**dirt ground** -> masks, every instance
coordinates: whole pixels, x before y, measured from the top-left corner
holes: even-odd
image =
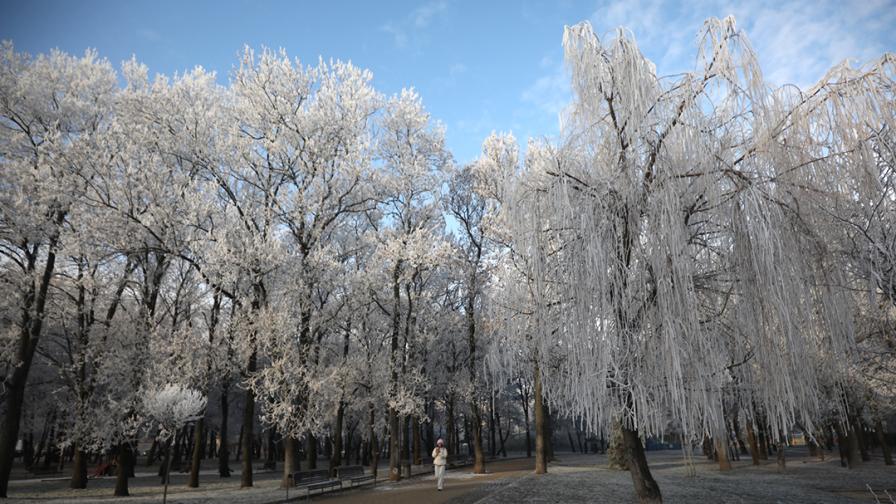
[[[779,473],[774,460],[764,461],[761,466],[751,466],[749,456],[733,463],[733,471],[720,472],[716,465],[695,454],[688,464],[680,451],[648,451],[649,463],[667,504],[700,502],[741,504],[780,503],[877,503],[872,491],[883,504],[890,502],[887,492],[896,502],[896,466],[885,466],[879,456],[859,468],[851,470],[840,467],[838,460],[829,451],[824,461],[809,457],[804,449],[788,449],[786,471]],[[380,480],[377,485],[312,497],[309,501],[327,504],[408,504],[412,503],[497,504],[589,502],[596,503],[632,503],[635,499],[629,472],[607,470],[605,456],[559,453],[557,461],[551,463],[548,475],[533,475],[534,460],[522,458],[501,459],[488,463],[486,475],[473,475],[470,467],[447,471],[444,491],[438,493],[429,467],[417,467],[418,476],[396,483]],[[279,488],[280,472],[258,472],[254,489],[239,489],[239,476],[221,480],[213,469],[201,472],[201,488],[186,489],[186,475],[172,475],[168,502],[185,504],[228,503],[269,504],[285,501],[285,492]],[[88,490],[68,490],[67,479],[11,481],[8,503],[43,502],[81,504],[120,502],[112,494],[114,477],[91,481]],[[126,502],[140,503],[161,502],[162,488],[155,474],[138,472],[138,477],[131,480],[131,496]],[[291,491],[290,501],[306,501],[304,494]]]

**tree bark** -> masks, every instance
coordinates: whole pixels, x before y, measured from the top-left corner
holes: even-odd
[[[252,445],[254,426],[254,415],[255,399],[253,390],[247,388],[245,395],[245,403],[243,413],[243,424],[240,449],[242,459],[241,484],[241,488],[253,487],[252,450]],[[255,372],[257,355],[254,349],[249,358],[249,364],[247,369],[249,373]]]
[[[75,489],[84,489],[87,485],[87,458],[78,445],[74,445],[74,460],[72,473],[72,477],[70,483],[70,488]]]
[[[393,393],[397,392],[398,382],[398,373],[400,361],[399,356],[399,336],[401,323],[400,278],[403,261],[397,260],[393,272],[392,285],[393,291],[392,326],[390,347],[391,389]],[[397,411],[391,405],[388,409],[389,447],[389,481],[397,481],[401,480],[400,457],[400,424]]]
[[[759,456],[761,460],[768,460],[769,449],[767,433],[765,427],[760,424],[759,429]]]
[[[847,449],[847,459],[849,467],[850,468],[858,467],[862,465],[863,461],[861,454],[861,450],[856,432],[857,428],[857,423],[853,420],[848,428],[849,433],[846,437]]]
[[[228,479],[231,475],[231,470],[229,466],[229,444],[228,440],[229,404],[228,398],[229,384],[225,383],[222,388],[221,397],[221,411],[222,419],[219,433],[220,439],[220,445],[218,449],[218,465],[219,477]]]
[[[343,434],[343,427],[345,407],[345,403],[341,400],[338,406],[333,435],[332,452],[330,456],[329,464],[330,478],[336,478],[336,468],[342,464]]]
[[[148,453],[145,465],[148,467],[152,466],[156,460],[159,447],[159,442],[157,438],[155,433],[153,436],[153,440],[152,444]]]
[[[875,427],[877,437],[883,454],[885,465],[894,465],[891,449],[887,440],[887,434],[882,421],[881,420],[877,420]]]
[[[299,470],[297,463],[298,461],[298,440],[292,436],[288,436],[284,438],[284,455],[283,476],[281,480],[280,488],[287,488],[295,483],[292,478],[293,473]]]
[[[785,451],[786,443],[782,441],[777,444],[777,463],[778,471],[783,473],[786,468],[786,464]]]
[[[412,419],[412,449],[413,465],[422,465],[421,446],[422,442],[421,435],[421,427],[419,417],[414,415]]]
[[[838,453],[840,458],[841,467],[849,467],[849,440],[845,430],[839,422],[835,422],[832,428],[836,434],[837,440]]]
[[[54,234],[49,241],[47,256],[43,271],[37,286],[31,283],[25,296],[22,314],[21,329],[15,347],[17,365],[5,385],[7,389],[5,400],[6,405],[5,412],[0,429],[0,497],[6,498],[9,480],[15,456],[15,449],[17,445],[26,384],[33,359],[42,331],[47,294],[55,266],[58,235]],[[29,274],[34,272],[38,251],[35,246],[33,251],[26,254]],[[57,226],[62,224],[66,212],[56,211],[54,218]]]
[[[618,470],[626,470],[628,467],[626,459],[626,451],[624,435],[622,428],[622,423],[620,419],[615,419],[612,424],[609,443],[607,450],[607,460],[609,469]]]
[[[719,469],[722,471],[727,471],[732,469],[732,466],[729,457],[727,440],[717,434],[714,439],[716,453],[718,457]]]
[[[474,461],[473,474],[483,474],[486,472],[482,438],[482,425],[479,408],[478,404],[474,401],[471,406],[472,412],[472,416],[471,423],[473,439]]]
[[[865,433],[864,422],[858,417],[855,422],[855,426],[853,430],[859,447],[862,462],[867,462],[871,460],[868,444]]]
[[[521,382],[519,383],[520,397],[525,420],[526,448],[527,458],[531,458],[532,454],[532,443],[530,427],[529,400],[529,395],[525,390]]]
[[[306,465],[309,470],[317,469],[317,439],[313,434],[309,432],[306,436]]]
[[[118,449],[118,453],[116,483],[114,491],[114,496],[119,497],[129,496],[128,477],[130,468],[132,451],[130,445],[127,443],[121,443]]]
[[[205,422],[204,418],[200,418],[196,423],[194,430],[194,446],[192,454],[191,467],[187,486],[190,488],[199,488],[199,472],[201,463],[202,449],[205,439],[205,434],[204,430]]]
[[[495,423],[494,390],[491,394],[491,399],[489,403],[489,453],[492,458],[496,457],[497,453],[496,427]]]
[[[474,391],[471,398],[470,406],[472,419],[472,435],[474,458],[474,465],[473,470],[474,474],[484,474],[486,470],[483,448],[482,435],[481,415],[476,393],[477,375],[475,314],[474,316],[476,289],[476,276],[474,271],[470,281],[466,305],[467,332],[470,357],[468,366],[471,381]]]
[[[459,444],[456,433],[457,429],[455,415],[455,403],[453,394],[449,394],[448,400],[446,402],[446,429],[447,439],[445,440],[449,448],[449,453],[459,454]]]
[[[752,459],[752,465],[760,466],[760,460],[759,447],[753,427],[752,422],[748,422],[746,426],[750,454]]]
[[[172,459],[169,465],[169,472],[171,467],[176,467],[179,471],[182,461],[182,446],[184,434],[184,430],[180,428],[177,432],[174,439],[174,454]]]
[[[627,428],[623,425],[622,430],[627,459],[627,463],[634,485],[638,499],[641,504],[658,504],[662,503],[662,498],[660,490],[649,469],[643,447],[637,430]]]
[[[535,474],[543,474],[547,473],[547,464],[546,441],[545,410],[543,402],[541,378],[539,366],[536,360],[534,372],[534,391],[535,431],[536,429],[535,444],[536,457],[535,464]]]
[[[370,470],[375,480],[378,473],[379,449],[376,437],[375,426],[375,409],[373,403],[369,403],[369,408],[368,431],[369,456]]]
[[[276,430],[273,428],[269,428],[266,433],[265,440],[265,462],[263,468],[272,471],[276,470]]]

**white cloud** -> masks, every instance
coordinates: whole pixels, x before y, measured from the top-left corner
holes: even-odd
[[[158,31],[151,28],[139,28],[136,32],[139,37],[148,41],[153,42],[157,42],[161,40],[161,35]]]
[[[423,5],[411,13],[414,21],[414,26],[419,29],[426,28],[434,17],[447,9],[447,2],[443,1],[436,2],[433,2]]]
[[[664,0],[636,0],[632,2],[618,2],[599,8],[590,18],[597,34],[612,35],[616,27],[623,26],[632,31],[643,53],[657,64],[658,72],[663,75],[693,70],[696,52],[696,37],[706,18],[734,15],[740,29],[745,32],[758,56],[767,80],[774,85],[791,83],[806,87],[823,76],[826,70],[845,59],[868,61],[893,48],[882,45],[881,40],[893,41],[892,26],[896,25],[896,3],[892,0],[868,0],[861,2],[846,2],[830,0],[806,0],[727,3],[721,0],[700,0],[684,5]]]
[[[439,0],[424,4],[409,12],[403,17],[397,20],[391,20],[380,27],[380,30],[392,35],[395,45],[400,48],[404,48],[408,47],[411,40],[417,38],[417,35],[431,25],[435,18],[448,9],[448,2],[444,0]]]
[[[568,75],[563,64],[559,62],[553,63],[545,69],[545,59],[542,59],[544,73],[521,92],[520,101],[527,106],[525,110],[517,110],[518,115],[534,117],[537,122],[547,125],[553,122],[559,127],[560,114],[568,106],[572,97],[571,88]]]

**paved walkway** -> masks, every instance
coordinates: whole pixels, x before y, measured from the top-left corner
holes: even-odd
[[[487,464],[487,474],[473,475],[471,465],[447,471],[444,491],[437,492],[431,466],[413,466],[414,477],[395,483],[383,479],[388,473],[387,467],[381,466],[379,470],[380,477],[376,486],[366,485],[356,489],[311,496],[311,502],[342,503],[398,503],[409,502],[440,503],[465,494],[502,478],[530,473],[533,469],[534,459],[517,458],[496,460]],[[238,502],[242,504],[274,504],[285,500],[286,492],[279,488],[281,472],[259,470],[254,473],[255,484],[253,488],[241,489],[238,468],[233,477],[225,479],[217,478],[217,471],[209,469],[201,471],[201,487],[196,489],[185,488],[187,474],[172,473],[172,483],[169,487],[169,502],[181,504],[218,504],[224,502]],[[103,504],[122,501],[112,495],[115,477],[91,479],[86,490],[72,490],[68,488],[68,477],[52,475],[44,478],[28,478],[11,481],[9,503],[51,502],[55,504]],[[154,504],[160,501],[162,489],[156,473],[138,472],[136,478],[131,478],[129,484],[131,495],[126,501],[133,504]],[[289,502],[306,502],[305,492],[291,489]]]
[[[500,459],[487,463],[486,474],[478,475],[472,474],[472,466],[446,471],[443,491],[437,491],[434,475],[420,476],[396,483],[386,482],[378,483],[376,487],[359,490],[313,497],[311,501],[326,504],[359,504],[363,503],[380,504],[415,504],[420,503],[433,504],[444,503],[460,497],[473,491],[485,484],[509,477],[519,478],[532,473],[534,469],[534,459],[516,458],[518,459]]]

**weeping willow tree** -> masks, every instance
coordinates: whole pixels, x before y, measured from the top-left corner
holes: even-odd
[[[584,419],[591,430],[605,432],[614,421],[621,423],[628,465],[640,502],[662,502],[661,494],[645,459],[641,437],[663,434],[671,424],[686,436],[726,435],[726,409],[734,406],[750,420],[759,416],[773,434],[798,423],[812,430],[825,383],[835,382],[846,371],[833,356],[848,357],[854,345],[851,296],[841,287],[843,272],[828,260],[826,239],[806,216],[824,204],[815,194],[843,191],[873,162],[871,138],[893,124],[892,56],[859,71],[842,66],[806,92],[794,87],[774,89],[767,85],[748,41],[731,18],[707,20],[701,33],[696,70],[672,79],[657,78],[654,65],[641,54],[632,36],[621,30],[610,40],[600,40],[587,23],[565,29],[564,46],[575,99],[565,114],[562,138],[556,145],[530,143],[524,169],[513,179],[503,207],[514,254],[527,258],[526,281],[505,280],[505,299],[530,299],[531,306],[508,319],[507,332],[527,335],[539,355],[555,355],[553,371],[541,376],[545,393],[560,412]]]

